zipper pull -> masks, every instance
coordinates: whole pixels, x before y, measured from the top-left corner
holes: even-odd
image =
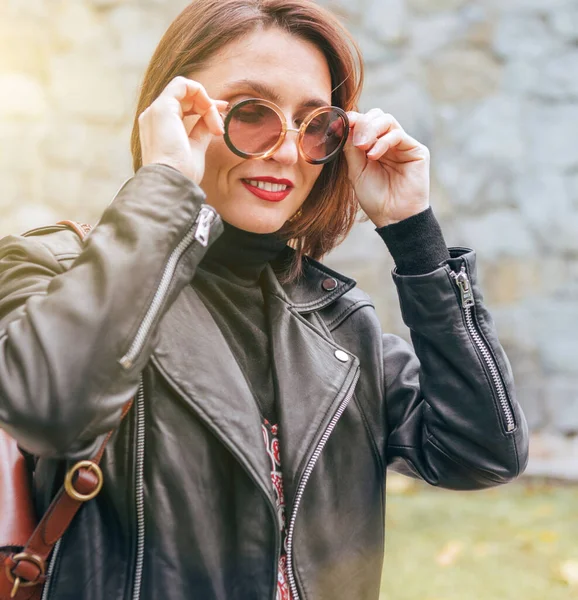
[[[461,269],[459,273],[453,273],[453,278],[455,279],[456,283],[460,290],[461,294],[461,302],[463,308],[468,308],[474,306],[474,300],[473,293],[469,279],[466,270],[465,266],[462,265]]]
[[[198,218],[198,222],[194,237],[202,246],[206,247],[208,243],[211,226],[215,218],[215,214],[213,210],[206,207],[202,207]]]

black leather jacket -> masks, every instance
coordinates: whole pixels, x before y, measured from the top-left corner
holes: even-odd
[[[46,597],[52,600],[152,599],[274,600],[280,544],[275,503],[256,402],[220,331],[195,292],[195,268],[223,227],[218,215],[203,202],[203,192],[179,172],[159,165],[143,167],[121,190],[83,246],[72,232],[57,225],[0,241],[0,423],[37,461],[34,477],[39,512],[45,509],[62,480],[65,464],[94,454],[106,431],[118,427],[123,404],[135,393],[138,401],[113,436],[102,463],[106,483],[100,495],[82,508],[52,557]],[[267,266],[274,373],[282,438],[284,481],[289,527],[288,541],[290,584],[301,600],[378,599],[384,544],[384,486],[387,465],[435,485],[462,490],[489,487],[510,481],[524,469],[527,459],[527,427],[515,397],[511,371],[477,287],[474,251],[452,248],[452,258],[430,274],[394,277],[405,322],[411,331],[414,349],[395,335],[383,335],[371,300],[349,279],[312,260],[306,260],[303,280],[283,287]],[[334,290],[321,284],[330,276],[338,282]]]

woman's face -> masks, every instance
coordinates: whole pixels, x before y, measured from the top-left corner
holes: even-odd
[[[234,103],[241,100],[254,97],[273,101],[283,111],[289,127],[295,127],[319,105],[331,105],[331,79],[328,65],[321,51],[312,44],[275,27],[251,34],[230,44],[219,52],[204,69],[189,74],[189,77],[203,84],[211,98]],[[298,211],[310,192],[323,167],[306,162],[298,153],[297,132],[288,132],[282,146],[268,159],[243,159],[231,152],[222,137],[214,137],[207,150],[205,171],[201,186],[207,195],[207,202],[214,207],[225,221],[241,229],[258,233],[269,233],[277,231]],[[262,199],[248,182],[267,177],[289,180],[292,185],[290,193],[280,201]]]

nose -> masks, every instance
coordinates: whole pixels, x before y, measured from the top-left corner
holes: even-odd
[[[277,150],[270,158],[284,165],[291,165],[297,163],[299,158],[298,141],[297,135],[299,131],[299,130],[289,128],[281,145]],[[296,131],[297,133],[291,133]]]

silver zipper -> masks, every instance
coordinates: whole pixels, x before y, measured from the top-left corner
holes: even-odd
[[[348,392],[329,424],[307,464],[300,481],[297,491],[293,510],[288,530],[287,539],[287,574],[291,591],[291,596],[292,600],[299,600],[299,596],[295,576],[293,572],[293,540],[295,524],[298,511],[306,485],[316,463],[321,453],[337,423],[353,396],[360,373],[358,366],[356,374]]]
[[[136,473],[136,495],[137,531],[137,552],[135,566],[135,573],[133,591],[133,600],[139,600],[142,581],[144,558],[145,530],[144,511],[144,462],[145,440],[145,425],[144,392],[142,377],[137,395],[136,406],[137,430],[136,434],[137,438]]]
[[[47,600],[49,594],[53,572],[55,567],[56,560],[59,553],[62,541],[62,537],[56,543],[54,548],[50,562],[47,570],[45,583],[43,589],[41,600]]]
[[[461,303],[465,317],[467,328],[489,371],[495,387],[500,405],[502,408],[506,423],[506,429],[509,433],[515,429],[515,419],[509,402],[507,393],[504,385],[497,365],[487,344],[486,344],[476,326],[472,312],[472,308],[475,303],[472,289],[465,266],[462,265],[460,273],[450,272],[457,285],[461,294]]]
[[[122,367],[127,370],[131,368],[142,350],[148,335],[162,306],[169,289],[179,261],[188,248],[195,240],[205,247],[207,246],[211,226],[216,216],[215,210],[205,205],[201,209],[194,224],[170,255],[162,275],[160,283],[147,312],[128,351],[119,361]]]
[[[144,560],[145,523],[144,520],[144,466],[145,432],[144,393],[142,379],[141,377],[135,408],[137,416],[137,445],[136,468],[136,500],[137,522],[137,555],[135,565],[135,573],[133,589],[133,600],[139,600],[142,581],[142,576]],[[52,577],[56,562],[61,546],[62,538],[60,538],[55,545],[47,571],[46,578],[42,593],[41,600],[48,600]]]

